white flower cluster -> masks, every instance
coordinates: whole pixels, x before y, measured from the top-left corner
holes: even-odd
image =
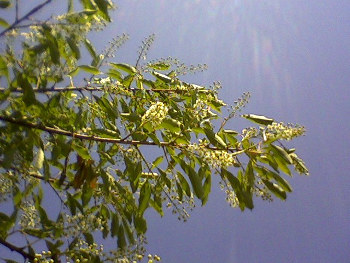
[[[301,126],[296,125],[288,124],[287,125],[281,122],[279,123],[273,122],[272,124],[267,126],[266,129],[265,133],[266,135],[266,139],[279,139],[290,140],[296,137],[303,135],[305,132],[305,128]]]
[[[216,168],[225,168],[231,166],[235,164],[235,159],[232,153],[230,153],[224,150],[215,150],[209,149],[201,145],[196,144],[192,144],[188,146],[189,151],[193,152],[197,152],[202,159],[203,157],[203,161],[210,165],[211,167]]]
[[[26,201],[21,204],[22,213],[19,222],[23,229],[24,228],[35,228],[39,226],[40,222],[40,218],[38,212],[33,203],[29,201]]]
[[[82,232],[91,232],[96,230],[103,231],[105,224],[106,226],[105,221],[103,217],[99,217],[91,213],[87,213],[87,215],[84,215],[80,213],[75,214],[77,215],[71,216],[65,213],[66,221],[68,224],[66,235],[69,236],[76,236],[80,234]]]
[[[225,192],[226,196],[226,200],[230,206],[230,207],[234,208],[239,206],[239,201],[234,191],[227,181],[227,179],[224,180],[226,181],[222,181],[218,184],[220,184],[221,191],[222,190]]]
[[[35,256],[33,262],[38,263],[36,262],[45,263],[54,263],[54,260],[50,258],[52,253],[50,252],[52,251],[43,251],[39,254],[40,253],[35,254]]]
[[[256,127],[251,127],[249,128],[243,129],[242,131],[242,135],[244,139],[249,139],[257,136],[259,133],[258,129],[254,128]]]
[[[6,177],[2,174],[0,174],[0,202],[3,201],[7,200],[8,196],[11,194],[12,190],[12,185],[13,185],[11,180]]]
[[[140,154],[137,149],[133,148],[135,147],[132,147],[128,148],[128,149],[124,151],[124,154],[133,161],[136,162],[140,160],[141,160],[141,158]]]
[[[167,116],[169,108],[163,103],[161,102],[157,102],[153,104],[152,105],[145,113],[142,117],[142,124],[150,123],[153,126],[151,127],[156,127],[161,124],[165,117]]]
[[[98,256],[102,254],[103,254],[103,245],[99,245],[95,243],[89,244],[86,241],[82,240],[78,240],[80,241],[75,244],[75,248],[81,253],[76,253],[76,250],[73,249],[69,254],[66,259],[67,263],[69,263],[70,259],[74,260],[75,263],[88,262],[90,262],[88,258],[82,256],[82,254],[92,256]],[[78,259],[77,257],[78,254]]]

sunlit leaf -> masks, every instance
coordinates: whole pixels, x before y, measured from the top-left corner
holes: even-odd
[[[268,125],[272,124],[274,120],[270,118],[264,117],[266,116],[251,114],[244,114],[246,115],[241,115],[245,118],[251,121],[261,125]]]
[[[131,75],[135,75],[133,74],[137,73],[137,69],[134,67],[128,64],[124,63],[110,63],[111,66],[117,69],[120,69],[130,74]]]
[[[94,75],[97,75],[101,73],[98,68],[92,66],[86,65],[81,65],[78,67],[86,72],[90,73]]]
[[[5,27],[5,28],[9,27],[9,25],[7,21],[5,19],[1,18],[0,19],[0,26]]]

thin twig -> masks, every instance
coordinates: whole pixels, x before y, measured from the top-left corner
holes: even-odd
[[[19,14],[19,2],[18,4],[19,0],[16,0],[16,6],[15,7],[16,11],[15,18],[15,22],[19,21],[18,20]]]
[[[41,4],[38,5],[31,10],[25,15],[17,20],[11,25],[0,33],[0,37],[3,37],[6,33],[15,28],[19,24],[23,21],[29,18],[29,17],[37,12],[52,1],[53,0],[47,0]]]
[[[58,87],[46,89],[47,88],[33,88],[33,91],[37,93],[55,92],[76,91],[101,91],[105,90],[105,87],[99,86],[84,86],[80,87],[70,86],[68,87]],[[143,89],[133,88],[129,88],[125,90],[135,92],[140,91],[153,92],[157,92],[161,93],[165,92],[172,93],[182,93],[186,92],[184,90],[176,89]],[[23,93],[24,90],[20,88],[15,88],[17,89],[11,89],[11,92],[19,93]],[[0,92],[4,92],[8,89],[6,88],[0,88]]]
[[[24,251],[23,248],[18,247],[12,244],[1,238],[0,239],[0,244],[4,245],[6,247],[12,251],[14,251],[22,255],[24,259],[34,260],[35,257],[32,255]]]

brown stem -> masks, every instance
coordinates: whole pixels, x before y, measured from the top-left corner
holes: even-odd
[[[1,238],[0,239],[0,244],[1,244],[6,247],[12,251],[14,251],[22,255],[24,259],[34,260],[34,255],[32,255],[24,251],[24,248],[21,248],[14,245]]]
[[[97,86],[83,86],[81,87],[58,87],[50,89],[42,88],[33,88],[33,91],[38,93],[55,92],[76,91],[103,91],[104,89],[103,87]],[[178,93],[183,93],[186,91],[174,89],[143,89],[133,88],[129,88],[125,90],[135,92],[140,90],[148,92],[159,92]],[[15,88],[17,89],[12,89],[11,92],[22,93],[23,93],[23,89],[19,88]],[[0,92],[3,92],[7,90],[6,88],[0,88]]]
[[[164,146],[179,148],[187,147],[187,145],[179,145],[175,143],[171,142],[159,142],[158,144],[152,141],[146,141],[128,140],[108,138],[90,135],[81,134],[60,129],[61,128],[54,128],[50,127],[40,124],[27,122],[22,120],[17,120],[10,117],[4,116],[0,116],[0,120],[18,125],[29,128],[41,130],[47,132],[51,134],[58,134],[66,136],[83,140],[101,142],[112,143],[117,144],[134,145],[136,146],[141,145]],[[248,149],[238,150],[235,148],[226,148],[224,149],[216,147],[210,146],[206,146],[207,149],[216,150],[224,150],[232,152],[233,155],[238,155],[243,153]]]

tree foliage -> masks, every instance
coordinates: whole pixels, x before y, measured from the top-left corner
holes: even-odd
[[[67,12],[43,21],[34,17],[38,11],[49,8],[51,0],[47,0],[22,15],[18,1],[0,1],[0,6],[7,15],[12,11],[14,17],[10,22],[0,17],[1,34],[0,79],[0,182],[0,243],[29,261],[38,262],[84,261],[89,262],[116,262],[141,261],[145,253],[147,222],[144,216],[146,210],[153,209],[162,216],[168,208],[182,220],[187,220],[189,211],[198,203],[206,205],[212,186],[213,176],[217,177],[230,205],[242,209],[253,209],[255,196],[269,201],[274,196],[284,200],[292,189],[286,178],[295,170],[301,174],[308,174],[307,168],[294,151],[281,144],[303,134],[305,129],[298,125],[278,123],[267,117],[251,114],[240,115],[240,111],[248,101],[250,94],[246,93],[231,106],[218,98],[219,82],[208,88],[180,80],[184,73],[204,70],[206,66],[186,66],[171,58],[145,62],[145,58],[154,38],[153,34],[142,43],[135,65],[113,61],[113,54],[127,38],[126,34],[113,39],[106,50],[98,52],[88,38],[89,32],[102,30],[110,21],[110,10],[115,6],[108,0],[92,0],[68,1]],[[228,121],[236,117],[243,117],[255,124],[240,131],[226,128]],[[103,249],[102,244],[107,241],[114,246]],[[47,252],[39,253],[45,245]],[[160,260],[157,255],[151,260]]]

